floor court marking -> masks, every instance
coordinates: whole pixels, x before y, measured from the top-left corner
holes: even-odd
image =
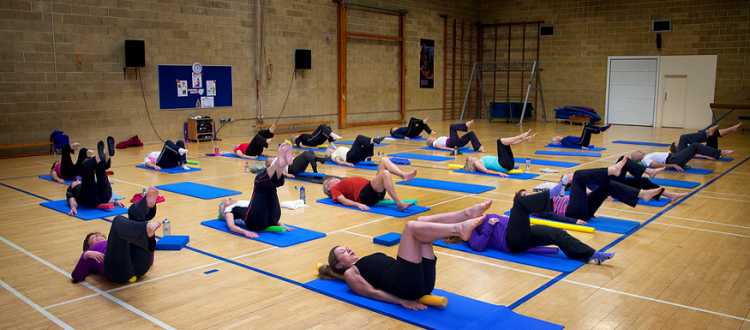
[[[37,311],[55,323],[59,326],[64,329],[68,329],[73,330],[74,328],[65,323],[29,299],[24,296],[1,280],[0,281],[0,285],[18,298]]]

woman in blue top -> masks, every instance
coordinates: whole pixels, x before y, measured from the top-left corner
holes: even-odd
[[[507,177],[506,173],[514,168],[514,159],[511,146],[526,142],[531,143],[537,134],[529,135],[531,130],[515,137],[503,138],[497,140],[497,148],[498,156],[484,156],[480,158],[473,156],[469,156],[466,160],[464,167],[464,171],[475,171],[488,174],[494,174],[503,177]]]

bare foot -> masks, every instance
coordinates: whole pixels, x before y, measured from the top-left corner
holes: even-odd
[[[464,209],[464,213],[465,213],[467,219],[474,218],[478,217],[485,213],[491,206],[492,202],[492,199],[487,199],[485,202],[471,206],[471,207]]]
[[[733,129],[734,132],[739,132],[740,128],[742,124],[742,122],[740,122],[740,123],[729,128]]]
[[[399,211],[403,211],[407,209],[414,204],[411,202],[407,203],[401,202],[399,201],[398,205],[398,209]]]
[[[423,124],[426,124],[429,119],[429,117],[427,117],[422,120]]]
[[[149,187],[149,188],[146,195],[147,204],[148,208],[154,208],[156,204],[156,201],[158,197],[159,192],[153,185]]]
[[[721,152],[721,156],[724,157],[729,155],[735,152],[733,151],[735,150],[722,150]]]
[[[80,143],[72,143],[74,144],[70,144],[70,148],[73,150],[77,150],[80,146]]]
[[[483,146],[479,146],[481,147],[477,150],[479,152],[486,153],[486,152]]]
[[[407,183],[417,175],[417,169],[416,169],[411,172],[407,173],[405,173],[403,179],[405,183]]]
[[[535,138],[536,137],[538,133],[534,133],[532,136],[528,137],[526,137],[526,142],[528,143],[532,143]]]
[[[291,150],[292,150],[291,144],[284,142],[279,146],[278,151],[278,156],[277,160],[279,164],[279,166],[284,167],[291,164],[293,160],[293,158],[291,154]]]
[[[87,157],[94,157],[96,154],[94,150],[88,149],[87,150]]]
[[[688,195],[690,193],[674,193],[666,191],[663,194],[663,196],[668,198],[672,202],[673,202],[679,199]]]
[[[146,228],[148,237],[152,237],[154,236],[157,229],[161,226],[161,222],[148,222]]]
[[[621,172],[622,169],[627,161],[628,157],[624,157],[623,159],[614,165],[609,167],[608,170],[608,175],[613,176],[620,176]]]
[[[667,168],[663,167],[661,168],[647,168],[645,171],[645,172],[650,178],[654,178],[658,173],[665,170]]]
[[[467,128],[471,126],[473,124],[474,120],[473,120],[466,122],[466,124]]]
[[[646,203],[650,200],[655,196],[660,193],[664,190],[663,186],[662,188],[658,188],[646,190],[641,190],[640,194],[639,192],[639,197],[643,199]]]
[[[711,127],[705,131],[706,135],[709,136],[713,136],[718,129],[719,125],[714,125],[716,126]]]
[[[486,215],[482,215],[482,216],[475,218],[470,219],[460,223],[459,226],[459,236],[463,241],[468,241],[471,236],[473,229],[479,225],[485,219]]]
[[[270,132],[273,133],[275,132],[276,125],[274,124],[273,123],[269,129]]]

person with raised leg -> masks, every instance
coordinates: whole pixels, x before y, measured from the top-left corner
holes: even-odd
[[[459,138],[458,131],[466,132],[473,123],[474,121],[472,120],[465,123],[455,124],[450,125],[450,137],[436,137],[432,136],[427,139],[426,143],[428,147],[444,150],[451,150],[454,148],[461,148],[471,142],[474,151],[486,152],[484,148],[472,130]]]
[[[79,204],[88,207],[96,207],[101,204],[110,203],[118,206],[125,207],[122,203],[118,201],[112,200],[112,192],[110,183],[106,173],[106,168],[115,152],[114,147],[114,139],[108,136],[109,153],[104,153],[104,141],[99,141],[97,147],[99,153],[83,161],[82,168],[81,179],[75,181],[70,184],[66,191],[66,199],[70,207],[69,216],[76,216]]]
[[[529,135],[531,130],[515,137],[503,138],[497,140],[497,146],[498,156],[484,156],[480,158],[473,156],[467,157],[464,167],[464,171],[477,172],[498,175],[502,177],[507,177],[506,172],[514,169],[515,162],[511,146],[523,143],[532,143],[537,134]]]
[[[263,155],[264,148],[268,148],[274,137],[276,125],[272,124],[268,130],[264,129],[260,129],[258,133],[253,138],[250,143],[235,144],[233,147],[233,151],[235,155],[241,158],[254,160]]]
[[[359,177],[351,177],[341,180],[337,178],[330,178],[324,181],[323,186],[323,193],[332,198],[336,202],[348,206],[356,207],[363,211],[369,210],[371,206],[384,199],[386,193],[390,196],[397,206],[400,212],[410,207],[414,203],[408,203],[401,201],[397,194],[393,183],[390,178],[392,174],[402,178],[407,183],[417,175],[417,169],[407,173],[401,170],[386,157],[381,157],[376,176],[372,181]]]

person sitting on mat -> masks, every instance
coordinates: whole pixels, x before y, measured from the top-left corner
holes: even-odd
[[[616,177],[624,176],[626,160],[621,161],[607,168],[579,170],[564,174],[561,179],[561,183],[551,190],[549,194],[553,199],[546,209],[536,212],[542,217],[558,221],[579,224],[588,224],[584,221],[596,217],[595,213],[605,200],[608,200],[609,195],[632,207],[636,206],[640,198],[646,201],[660,197],[665,188],[641,189],[632,187],[618,181]],[[564,196],[564,186],[571,184],[570,196]],[[523,189],[516,193],[516,197],[531,194]],[[589,184],[598,186],[589,192],[587,188]]]
[[[306,171],[309,165],[311,166],[314,173],[317,173],[317,162],[324,163],[330,159],[330,157],[319,157],[311,150],[307,150],[295,157],[291,164],[287,164],[283,169],[283,175],[288,178],[295,178],[295,175]],[[270,168],[273,164],[278,162],[278,157],[271,156],[265,160],[266,168]]]
[[[330,178],[324,181],[323,186],[323,190],[324,194],[331,198],[336,202],[348,206],[356,207],[363,211],[369,210],[370,206],[374,205],[385,197],[386,192],[395,202],[400,212],[410,207],[414,203],[406,203],[400,200],[396,193],[395,188],[391,179],[391,173],[401,178],[407,183],[417,175],[416,169],[409,173],[405,173],[401,170],[386,157],[382,157],[379,163],[377,173],[375,177],[372,181],[359,177],[351,177],[341,180],[337,178]]]
[[[718,149],[718,138],[722,137],[730,133],[739,131],[742,121],[740,123],[729,128],[719,130],[719,125],[716,125],[704,131],[686,134],[681,135],[677,145],[673,142],[670,146],[670,153],[676,153],[686,149],[690,145],[694,143],[706,143],[706,146],[716,149]],[[696,158],[706,158],[706,157],[697,153]]]
[[[62,184],[66,181],[74,181],[76,178],[81,176],[81,172],[83,161],[88,158],[95,156],[95,151],[85,148],[81,148],[79,151],[76,162],[73,164],[71,156],[80,146],[80,143],[74,143],[72,144],[67,144],[62,147],[61,160],[53,163],[50,172],[52,179]],[[111,167],[111,162],[108,160],[106,168]],[[114,144],[114,139],[110,136],[107,140],[112,139]]]
[[[502,177],[507,177],[506,173],[514,168],[514,158],[511,146],[526,142],[531,143],[537,134],[528,137],[530,130],[518,136],[507,138],[502,138],[497,140],[497,148],[498,156],[484,156],[480,158],[475,156],[469,156],[466,160],[464,167],[464,171],[477,172],[498,175]]]
[[[78,282],[84,280],[90,272],[98,272],[104,275],[107,280],[117,283],[131,282],[147,273],[153,263],[156,242],[154,235],[157,229],[161,226],[160,222],[147,222],[156,216],[156,202],[159,191],[152,185],[148,190],[146,197],[131,205],[128,210],[128,218],[118,215],[113,219],[108,238],[97,232],[88,233],[83,242],[83,253],[71,275],[73,281]]]
[[[681,173],[687,162],[697,155],[702,155],[709,159],[717,159],[732,154],[735,150],[720,150],[698,143],[692,143],[684,149],[673,154],[666,152],[656,152],[646,155],[642,150],[636,150],[631,153],[631,158],[637,162],[641,162],[645,166],[653,168],[672,168]]]
[[[320,124],[317,128],[312,134],[308,134],[292,135],[291,142],[301,148],[318,149],[318,146],[323,144],[327,141],[329,142],[331,148],[335,148],[334,141],[342,138],[336,134],[332,132],[331,128],[325,124]]]
[[[567,148],[588,149],[590,144],[591,134],[598,134],[605,131],[611,127],[611,124],[606,126],[600,127],[594,125],[589,122],[589,123],[584,126],[582,133],[580,137],[572,136],[563,137],[559,135],[554,136],[551,141],[551,144],[556,145],[561,145]]]
[[[162,150],[149,153],[144,159],[143,164],[146,167],[152,168],[156,170],[160,170],[163,168],[173,168],[178,167],[185,170],[190,170],[187,166],[187,160],[186,155],[188,151],[185,147],[184,141],[178,140],[176,144],[170,140],[167,140],[164,145]]]
[[[283,174],[284,167],[293,162],[291,144],[285,142],[279,146],[277,161],[255,176],[252,198],[250,201],[237,201],[232,198],[222,199],[219,206],[219,214],[225,218],[229,229],[233,232],[244,235],[249,238],[256,238],[260,236],[254,231],[261,231],[271,226],[284,226],[289,232],[293,229],[279,222],[281,215],[280,203],[277,193],[277,188],[283,186],[285,182]],[[247,230],[235,224],[236,220],[243,221]]]
[[[341,275],[352,291],[361,296],[388,303],[399,305],[412,310],[425,310],[427,306],[417,301],[423,296],[431,294],[434,288],[436,277],[436,257],[433,250],[432,242],[442,238],[457,235],[466,240],[470,239],[473,230],[484,218],[483,214],[490,206],[491,200],[460,211],[420,217],[415,221],[410,221],[405,224],[400,241],[396,259],[382,253],[376,253],[360,258],[350,249],[343,246],[336,246],[330,250],[327,263],[318,268],[319,276],[324,279],[330,279],[334,274]]]
[[[262,155],[264,148],[267,148],[273,139],[276,125],[272,124],[268,130],[262,129],[258,132],[250,143],[234,144],[233,149],[234,153],[239,157],[247,159],[256,159]]]
[[[71,183],[67,189],[66,194],[66,199],[70,207],[69,216],[77,215],[78,204],[88,207],[96,207],[101,204],[109,203],[124,207],[122,203],[117,201],[111,200],[112,196],[111,186],[106,173],[106,165],[115,152],[114,140],[111,138],[111,142],[108,146],[108,153],[104,154],[104,141],[99,141],[98,146],[98,154],[83,161],[82,167],[81,180],[77,180]]]
[[[432,135],[436,135],[437,132],[432,131],[428,125],[426,124],[429,118],[429,117],[422,120],[412,117],[409,122],[408,127],[392,127],[390,130],[390,135],[396,138],[406,139],[410,139],[420,135],[423,130]]]
[[[432,147],[443,150],[451,150],[455,147],[460,148],[471,142],[474,151],[486,152],[473,131],[469,132],[461,137],[458,137],[458,131],[467,131],[474,121],[472,120],[466,123],[456,124],[450,124],[450,137],[446,137],[444,136],[437,138],[433,136],[429,137],[426,142],[427,147]]]
[[[337,147],[330,156],[332,161],[337,164],[351,167],[360,162],[370,159],[374,154],[374,143],[379,144],[386,138],[370,138],[359,134],[352,145],[352,149],[345,147]],[[327,150],[326,155],[330,154]]]
[[[468,239],[457,236],[444,239],[444,243],[455,244],[466,241],[471,249],[482,253],[488,247],[511,253],[521,253],[533,247],[552,245],[557,245],[568,258],[587,262],[593,260],[597,265],[614,257],[616,251],[608,252],[599,252],[569,234],[565,230],[544,225],[530,225],[530,213],[541,212],[552,207],[549,191],[545,191],[540,193],[516,197],[509,217],[493,214],[486,215],[481,224],[474,228]]]

